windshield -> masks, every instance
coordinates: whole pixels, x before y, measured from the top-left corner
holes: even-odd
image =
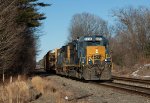
[[[87,46],[103,46],[103,42],[101,41],[89,41],[85,42]]]

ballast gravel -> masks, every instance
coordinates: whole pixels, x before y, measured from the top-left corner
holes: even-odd
[[[150,103],[150,98],[138,95],[139,94],[133,94],[123,91],[115,89],[102,86],[93,84],[87,82],[87,83],[75,80],[74,80],[67,78],[54,75],[55,76],[49,76],[45,78],[49,78],[53,80],[59,85],[63,85],[64,89],[71,91],[74,93],[74,97],[72,97],[77,99],[77,101],[81,101],[83,100],[89,103]]]

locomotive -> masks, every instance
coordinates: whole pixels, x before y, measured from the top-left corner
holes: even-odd
[[[67,45],[61,47],[61,48],[50,51],[44,56],[44,67],[46,71],[52,72],[58,74],[64,75],[66,76],[73,77],[86,80],[111,80],[111,74],[112,62],[109,49],[109,44],[107,39],[103,36],[95,35],[91,35],[93,36],[83,36],[78,39],[68,43]]]

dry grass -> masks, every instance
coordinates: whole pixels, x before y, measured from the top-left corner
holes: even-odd
[[[49,97],[53,98],[54,99],[54,103],[90,103],[83,100],[81,101],[74,100],[70,101],[69,102],[66,98],[65,100],[66,95],[70,100],[70,98],[74,98],[74,96],[73,92],[69,91],[64,89],[62,85],[60,85],[54,81],[49,79],[38,77],[40,76],[35,76],[37,77],[33,77],[31,81],[31,85],[39,92],[42,93],[42,96],[48,97],[44,99],[49,99]],[[11,83],[8,83],[4,85],[0,86],[0,103],[29,103],[29,101],[31,98],[29,85],[24,76],[18,76],[17,78],[15,77],[12,81],[12,77],[9,81],[11,81]],[[42,102],[44,103],[44,101]]]
[[[84,101],[79,101],[75,100],[69,101],[65,99],[66,95],[68,98],[74,98],[74,93],[70,91],[64,90],[63,86],[60,85],[55,81],[49,79],[38,77],[40,76],[35,76],[37,77],[33,77],[31,81],[34,88],[35,86],[36,90],[40,92],[47,97],[51,97],[54,99],[54,103],[89,103],[89,102],[82,100]],[[48,99],[50,98],[46,98]],[[44,103],[44,101],[42,102]]]
[[[27,103],[27,102],[29,99],[29,88],[26,82],[26,81],[19,80],[18,82],[18,80],[11,83],[7,83],[6,85],[0,87],[0,103]]]
[[[37,76],[35,77],[33,77],[31,81],[33,86],[34,87],[38,90],[36,91],[42,92],[40,93],[44,94],[44,90],[46,83],[47,82],[44,82],[42,78]]]
[[[32,82],[32,86],[39,92],[43,94],[52,93],[54,93],[59,89],[57,85],[55,85],[55,83],[51,80],[46,80],[44,77],[44,79],[38,76],[34,77],[33,77],[31,81]]]
[[[49,96],[53,97],[56,102],[57,103],[66,103],[61,101],[63,101],[62,96],[62,95],[66,95],[63,93],[67,93],[63,91],[62,91],[60,86],[56,84],[56,82],[55,81],[44,78],[42,78],[38,76],[34,77],[33,77],[31,81],[32,82],[32,86],[39,92],[43,94],[45,96],[49,95]]]
[[[49,95],[54,98],[54,99],[56,102],[57,103],[66,103],[62,101],[64,101],[62,98],[63,93],[60,88],[60,86],[56,85],[56,83],[55,82],[51,80],[47,80],[46,78],[42,78],[38,76],[34,77],[33,77],[31,81],[32,82],[32,86],[36,88],[35,89],[39,92],[40,92],[44,95]]]

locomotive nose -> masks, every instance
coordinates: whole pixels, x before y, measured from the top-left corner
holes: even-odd
[[[105,60],[105,47],[103,46],[87,46],[86,50],[87,64],[98,64],[103,61]]]

